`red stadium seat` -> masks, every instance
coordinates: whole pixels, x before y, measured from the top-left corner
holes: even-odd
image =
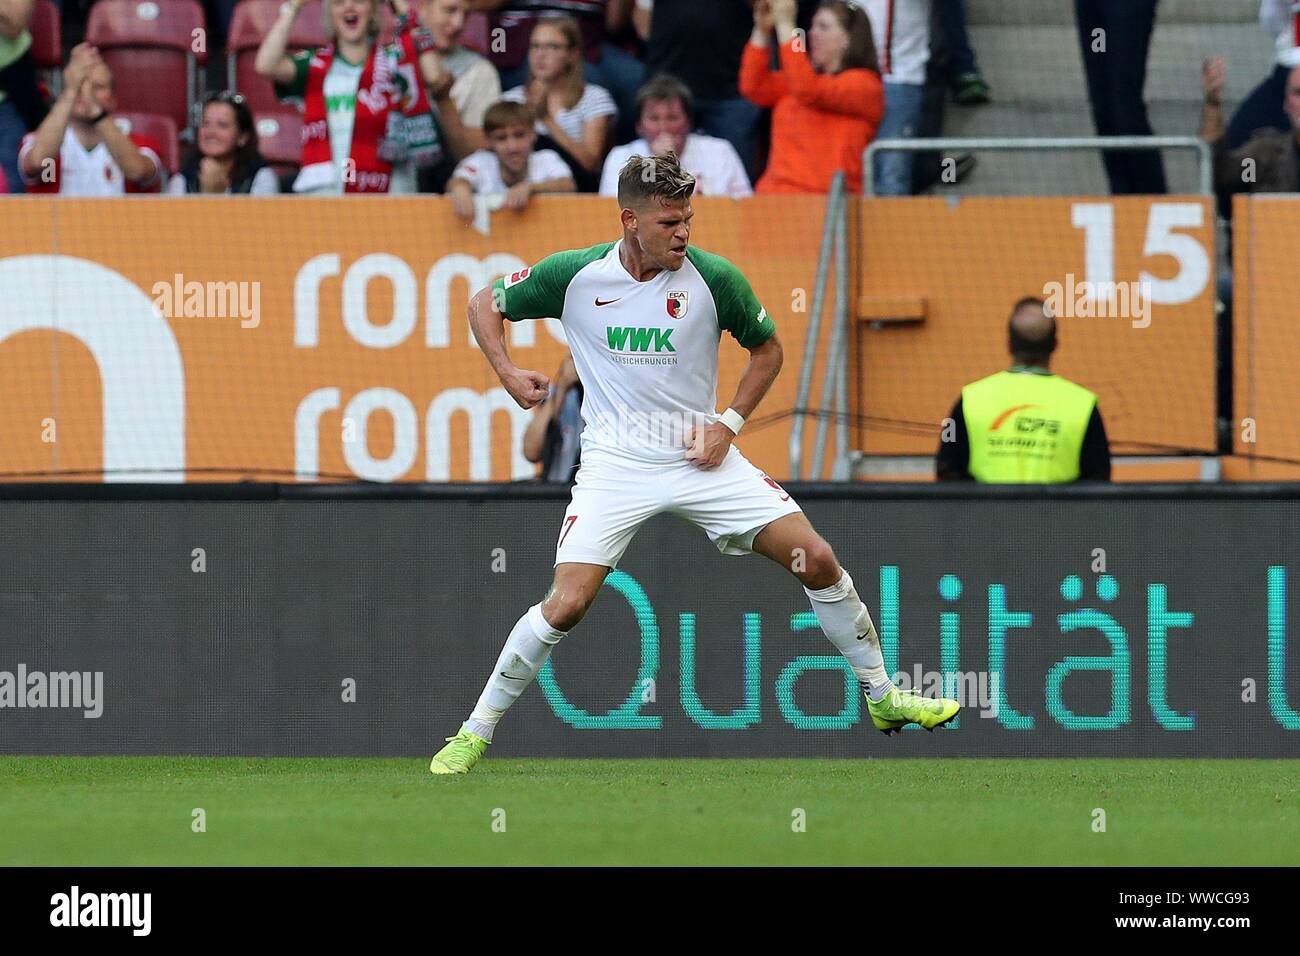
[[[241,92],[254,112],[273,111],[280,107],[271,82],[260,76],[254,70],[256,51],[272,25],[279,17],[281,0],[241,0],[234,10],[227,40],[227,88]],[[320,0],[313,0],[299,11],[290,34],[288,46],[292,50],[314,49],[328,43],[322,24],[322,6]]]
[[[179,130],[188,127],[200,92],[199,65],[206,63],[206,42],[201,50],[194,50],[196,37],[205,36],[205,20],[201,5],[193,0],[97,0],[90,10],[85,39],[97,48],[114,74],[119,109],[170,116]]]
[[[50,0],[36,0],[33,8],[29,29],[32,39],[31,53],[36,66],[42,69],[54,69],[63,66],[61,23],[59,8]]]
[[[170,116],[129,112],[120,112],[115,115],[115,119],[125,132],[148,136],[158,142],[161,148],[161,157],[168,176],[175,174],[179,168],[179,145],[176,125]]]
[[[282,106],[275,109],[260,112],[255,115],[255,125],[258,135],[260,152],[264,160],[280,174],[297,170],[301,162],[301,137],[302,119],[296,110]]]
[[[487,13],[481,12],[470,12],[467,17],[465,28],[459,40],[460,44],[486,56],[490,50],[490,40],[489,17]]]

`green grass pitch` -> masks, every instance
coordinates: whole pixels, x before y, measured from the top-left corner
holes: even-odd
[[[469,777],[431,777],[421,759],[325,759],[0,757],[0,865],[48,865],[843,864],[878,862],[881,847],[898,863],[958,865],[1296,865],[1300,860],[1300,762],[1239,760],[629,760],[487,759]],[[193,809],[205,811],[206,832],[192,832]],[[1105,833],[1094,832],[1094,809],[1105,810]],[[805,813],[805,832],[794,832],[797,809]]]

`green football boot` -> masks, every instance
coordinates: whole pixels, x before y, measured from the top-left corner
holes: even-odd
[[[472,733],[463,726],[456,735],[447,739],[447,744],[432,758],[429,769],[432,774],[467,774],[477,763],[489,745],[488,741]]]
[[[867,698],[869,714],[876,728],[888,735],[899,732],[905,724],[916,723],[930,732],[957,717],[960,707],[957,701],[945,698],[923,698],[914,690],[900,690],[894,687],[878,703]]]

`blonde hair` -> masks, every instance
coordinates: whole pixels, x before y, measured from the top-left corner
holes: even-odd
[[[337,32],[332,14],[334,5],[337,0],[323,0],[321,11],[323,34],[330,43],[337,41]],[[372,39],[377,37],[381,31],[381,26],[379,18],[379,0],[362,0],[369,3],[371,8],[370,14],[367,24],[367,35]]]
[[[618,183],[618,201],[621,208],[637,209],[644,208],[652,199],[664,203],[690,199],[696,187],[696,178],[681,168],[676,152],[670,150],[661,156],[648,156],[632,155],[620,172]]]
[[[544,27],[552,27],[560,33],[567,43],[570,51],[574,56],[566,72],[557,83],[564,95],[565,109],[572,109],[580,100],[586,84],[583,74],[583,40],[580,28],[576,20],[567,16],[539,18],[530,35],[530,42],[538,30]],[[532,79],[531,63],[528,77]]]

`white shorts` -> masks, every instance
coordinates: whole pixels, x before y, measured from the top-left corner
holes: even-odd
[[[750,554],[754,538],[761,529],[778,518],[801,511],[790,495],[749,461],[733,446],[717,469],[703,470],[688,462],[655,463],[632,460],[602,450],[585,448],[569,505],[559,532],[555,563],[577,562],[616,567],[642,523],[656,515],[665,512],[683,517],[704,530],[722,554]]]

